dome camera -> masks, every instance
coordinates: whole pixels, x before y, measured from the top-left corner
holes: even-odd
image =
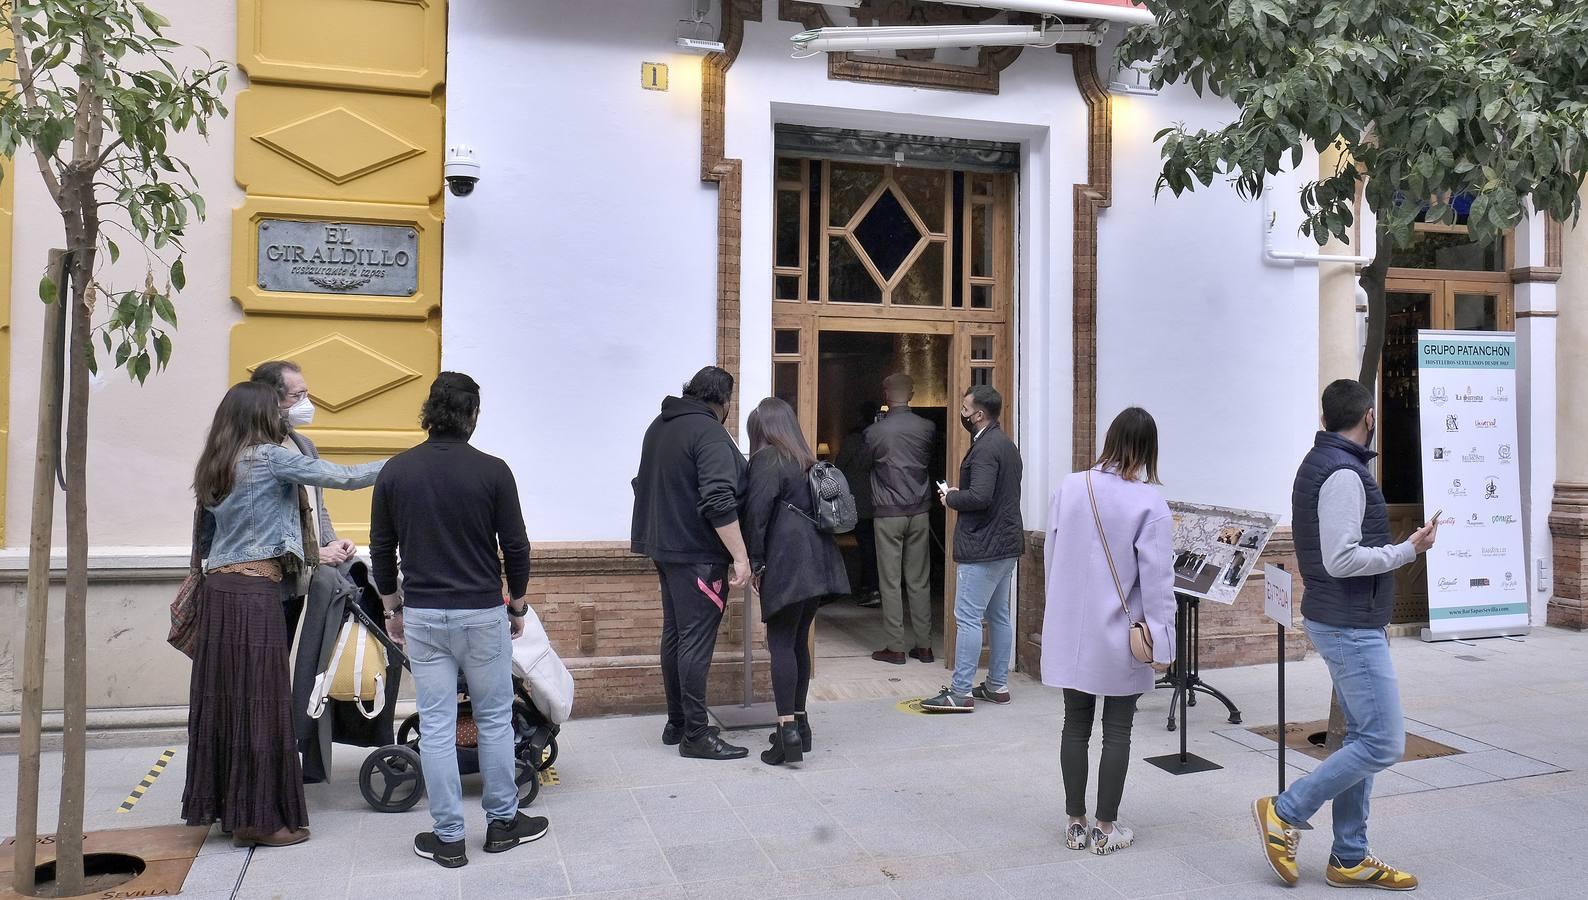
[[[472,148],[462,145],[457,145],[448,149],[444,165],[444,179],[448,189],[454,196],[465,197],[472,194],[481,176],[481,165]]]

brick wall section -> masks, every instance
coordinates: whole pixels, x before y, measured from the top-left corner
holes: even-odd
[[[1265,548],[1258,566],[1232,606],[1203,602],[1201,609],[1200,655],[1202,668],[1212,669],[1274,662],[1277,654],[1275,625],[1263,612],[1264,584],[1260,567],[1264,564],[1281,564],[1293,573],[1298,572],[1290,530],[1282,527]],[[1044,580],[1044,532],[1028,532],[1019,578],[1019,606],[1016,625],[1016,657],[1020,670],[1040,678],[1041,634],[1046,594]],[[1304,658],[1310,645],[1300,627],[1299,609],[1303,591],[1299,577],[1294,582],[1295,621],[1287,633],[1286,654],[1291,661]]]
[[[665,708],[658,651],[663,619],[656,569],[649,560],[631,554],[625,543],[593,542],[589,543],[540,543],[534,547],[528,595],[555,649],[574,674],[577,688],[575,710],[581,716],[628,712],[654,712]],[[713,704],[736,701],[742,694],[742,631],[744,600],[741,592],[729,600],[712,669],[709,698]],[[762,624],[756,621],[753,642],[753,673],[758,700],[770,697],[769,671]]]
[[[1547,610],[1547,624],[1554,626],[1588,631],[1588,484],[1557,483],[1549,522],[1553,547],[1554,591]]]

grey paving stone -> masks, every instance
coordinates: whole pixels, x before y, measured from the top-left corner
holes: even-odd
[[[1501,778],[1510,779],[1528,777],[1560,771],[1557,766],[1505,750],[1491,750],[1483,752],[1463,754],[1455,759],[1462,764]]]
[[[1193,889],[1216,885],[1215,881],[1174,853],[1166,850],[1146,850],[1135,846],[1106,857],[1092,857],[1082,863],[1091,873],[1123,897],[1130,898],[1145,897],[1177,890]]]
[[[747,839],[751,838],[751,833],[739,819],[729,809],[698,813],[682,814],[663,814],[646,818],[656,843],[665,850],[679,846]]]
[[[701,811],[728,809],[728,802],[713,782],[692,782],[632,789],[632,793],[642,812],[652,816],[669,814],[695,813]]]
[[[991,877],[982,873],[973,873],[940,880],[926,881],[894,882],[890,887],[900,900],[959,900],[963,898],[1004,896],[1004,891]]]
[[[774,872],[772,864],[753,839],[675,846],[663,852],[678,882],[686,883],[734,878]]]
[[[183,894],[225,891],[228,895],[237,886],[243,874],[248,854],[244,851],[226,853],[215,853],[201,856],[195,859],[182,886]]]
[[[430,863],[432,871],[398,876],[364,876],[354,878],[349,885],[348,894],[349,900],[388,900],[398,896],[405,900],[460,900],[460,872],[456,870],[445,870]]]
[[[1437,788],[1449,788],[1497,780],[1496,776],[1461,764],[1451,757],[1409,761],[1397,764],[1390,770]]]
[[[1259,750],[1274,750],[1278,745],[1273,739],[1256,734],[1246,728],[1238,727],[1218,729],[1214,733],[1250,749]]]
[[[1009,896],[1018,900],[1068,900],[1081,897],[1115,897],[1119,894],[1079,861],[1080,860],[994,871],[990,876]]]
[[[961,849],[961,845],[956,835],[946,828],[928,820],[910,819],[883,825],[846,826],[846,830],[864,850],[880,858],[916,856],[944,853]]]
[[[870,859],[869,854],[844,832],[838,829],[823,829],[807,834],[781,834],[759,839],[759,844],[773,864],[781,871],[828,868],[862,862]]]
[[[565,853],[564,860],[571,889],[574,894],[630,890],[676,884],[676,880],[662,852],[655,848],[631,847],[618,852],[596,848],[587,851]]]
[[[1433,730],[1420,736],[1466,753],[1475,753],[1495,749],[1495,747],[1485,742],[1450,731],[1442,730]]]
[[[557,859],[534,861],[520,858],[499,866],[478,866],[472,852],[470,865],[458,871],[461,893],[464,898],[522,898],[526,900],[568,896],[570,888],[563,864]],[[500,855],[505,858],[514,856],[519,850]]]

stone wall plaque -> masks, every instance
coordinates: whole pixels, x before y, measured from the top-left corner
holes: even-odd
[[[278,292],[391,296],[412,296],[417,290],[418,262],[418,234],[411,226],[276,219],[261,219],[257,227],[257,284],[262,290]]]

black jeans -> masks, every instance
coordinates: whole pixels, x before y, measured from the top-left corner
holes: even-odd
[[[684,730],[685,738],[701,738],[708,730],[706,694],[709,672],[728,589],[728,566],[719,564],[657,563],[663,607],[663,625],[660,652],[669,723]]]
[[[766,620],[767,643],[771,658],[771,677],[778,716],[789,716],[805,711],[811,668],[809,636],[819,603],[817,598],[786,606]]]
[[[1096,820],[1106,822],[1116,821],[1129,763],[1131,729],[1140,694],[1105,697],[1102,719],[1103,737],[1099,776]],[[1066,797],[1066,814],[1073,817],[1085,817],[1088,773],[1088,749],[1095,717],[1097,696],[1076,690],[1064,689],[1065,712],[1060,751],[1060,762]]]

